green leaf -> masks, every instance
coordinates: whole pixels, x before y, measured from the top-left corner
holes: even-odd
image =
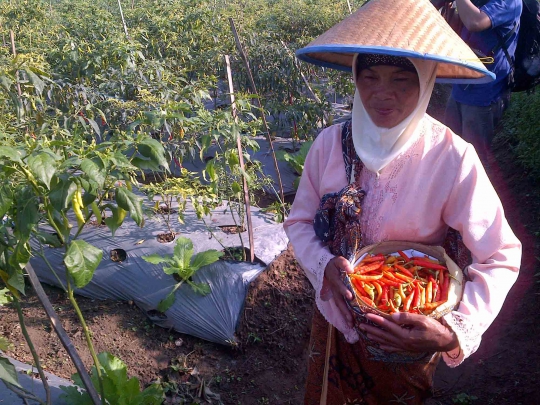
[[[7,351],[9,348],[11,344],[10,343],[8,340],[1,336],[0,337],[0,350],[5,351]],[[2,291],[1,289],[0,292]]]
[[[62,175],[60,176],[55,176],[52,180],[49,194],[49,198],[56,211],[61,211],[67,209],[70,203],[77,186],[74,182],[68,179],[67,175]]]
[[[4,288],[0,290],[0,306],[2,306],[11,302],[11,300],[12,300],[10,295],[7,295],[10,293],[8,289],[6,288]],[[0,347],[0,350],[4,350],[6,349],[1,349]]]
[[[33,175],[47,187],[47,189],[50,189],[51,180],[55,173],[56,169],[56,160],[51,154],[47,152],[42,150],[30,156],[27,161],[28,166]]]
[[[174,259],[178,261],[179,266],[181,270],[190,269],[191,260],[193,253],[193,244],[191,240],[185,237],[179,237],[174,248],[173,255]]]
[[[88,284],[92,278],[95,270],[101,261],[103,254],[102,250],[97,248],[90,244],[82,240],[76,240],[71,242],[64,258],[64,262],[70,274],[74,279],[76,287],[81,288]]]
[[[51,233],[49,232],[39,231],[35,233],[36,239],[40,242],[45,245],[48,245],[57,248],[62,246],[62,244],[58,236]]]
[[[113,215],[110,217],[105,218],[105,223],[111,231],[113,237],[115,232],[122,224],[124,220],[125,216],[127,212],[123,209],[119,207],[108,204],[107,203],[105,207],[110,209]]]
[[[125,364],[118,358],[109,353],[103,352],[98,355],[99,363],[103,368],[107,376],[112,382],[114,387],[118,390],[122,388],[126,384],[127,380],[127,368]]]
[[[232,183],[231,187],[233,192],[238,195],[239,194],[241,193],[242,189],[242,188],[239,183],[235,181],[235,182]]]
[[[64,392],[60,395],[60,399],[64,400],[67,404],[88,405],[94,405],[94,403],[90,397],[86,392],[82,392],[75,386],[60,386],[60,389]],[[76,385],[83,387],[83,383]]]
[[[21,239],[28,240],[32,230],[39,220],[39,216],[37,200],[33,193],[31,188],[27,187],[20,192],[20,194],[16,196],[17,206],[17,214],[14,219],[15,225],[14,233]]]
[[[153,163],[159,167],[162,167],[168,170],[168,163],[165,156],[165,151],[162,144],[158,141],[152,138],[148,137],[141,141],[138,145],[138,150],[141,155],[146,158],[151,160]]]
[[[11,384],[17,387],[22,388],[18,381],[17,377],[17,373],[15,367],[11,364],[7,358],[0,357],[0,380]]]
[[[99,136],[101,135],[101,133],[100,129],[98,125],[93,119],[89,118],[87,118],[87,121],[90,125],[98,137]]]
[[[152,264],[168,263],[170,260],[170,256],[163,256],[156,254],[146,256],[142,256],[142,259]]]
[[[211,264],[215,262],[222,256],[223,256],[223,252],[212,249],[205,251],[201,252],[195,255],[191,261],[191,268],[195,271],[199,270],[202,267]]]
[[[106,172],[104,164],[102,160],[98,158],[91,159],[84,159],[81,163],[81,169],[83,170],[90,180],[94,181],[98,186],[99,188],[103,188],[105,183],[106,176]]]
[[[25,69],[25,73],[27,74],[29,80],[34,86],[37,91],[38,94],[42,94],[43,91],[45,87],[45,82],[37,75],[32,71],[29,69]]]
[[[159,304],[158,305],[157,310],[163,313],[167,311],[173,304],[175,300],[175,290],[174,290],[168,294],[165,299],[161,300]]]
[[[113,156],[109,156],[109,160],[120,169],[133,170],[137,169],[137,166],[131,164],[129,160],[126,156],[119,152],[116,152]]]
[[[8,211],[11,207],[13,203],[13,196],[11,191],[6,185],[2,185],[0,188],[0,218],[3,218],[4,216]]]
[[[155,164],[152,160],[143,158],[138,156],[135,156],[131,161],[132,165],[137,169],[141,170],[145,170],[159,172],[161,171],[160,167]]]
[[[163,268],[163,272],[168,275],[171,275],[177,273],[177,275],[180,269],[177,267],[171,266],[164,266]]]
[[[134,221],[140,226],[142,226],[144,218],[143,219],[142,199],[124,187],[118,187],[115,191],[115,198],[117,203],[119,207],[129,212]]]
[[[6,158],[10,160],[11,161],[16,162],[20,164],[24,164],[23,163],[21,159],[21,155],[18,150],[12,147],[6,146],[0,146],[0,158]]]
[[[139,396],[140,400],[140,405],[161,405],[164,401],[164,395],[162,387],[157,383],[151,385],[144,390]]]
[[[210,286],[206,283],[200,283],[192,282],[188,280],[187,282],[194,291],[199,294],[204,296],[208,295],[211,291]]]

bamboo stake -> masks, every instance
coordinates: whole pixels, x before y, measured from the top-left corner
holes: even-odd
[[[13,58],[16,58],[17,55],[16,50],[15,41],[15,37],[14,32],[10,29],[10,34],[12,50]],[[19,100],[19,102],[21,101],[22,93],[19,81],[19,79],[18,70],[15,74],[16,76],[16,82]]]
[[[63,346],[72,360],[89,396],[94,404],[95,405],[100,405],[102,403],[81,359],[77,351],[62,325],[38,278],[33,268],[29,262],[26,266],[26,271],[29,277],[29,279],[45,311]]]
[[[349,9],[349,13],[352,14],[352,10],[351,5],[349,0],[347,0],[348,7]]]
[[[121,4],[120,0],[118,0],[118,3],[121,17],[124,30],[126,37],[129,38],[128,30],[125,21]]]
[[[253,231],[251,217],[251,210],[249,192],[247,181],[245,175],[244,159],[243,157],[240,133],[238,133],[237,140],[237,148],[239,156],[239,161],[242,172],[244,200],[246,208],[246,212],[250,250],[250,262],[254,263],[254,250]],[[224,55],[225,59],[231,102],[232,112],[235,122],[238,121],[232,77],[232,73],[230,65],[229,55]]]
[[[261,116],[267,132],[267,138],[271,152],[277,177],[284,217],[287,214],[283,203],[285,202],[283,188],[281,177],[273,144],[268,124],[265,117],[264,111],[262,111],[262,105],[253,78],[247,57],[247,56],[241,44],[233,19],[229,17],[232,32],[235,39],[236,46],[245,65],[252,92],[256,97],[255,99],[262,112]]]

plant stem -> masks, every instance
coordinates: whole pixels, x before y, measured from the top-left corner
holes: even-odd
[[[40,244],[40,249],[42,250],[38,253],[38,256],[42,258],[45,262],[50,271],[51,271],[59,283],[59,284],[65,293],[67,290],[63,283],[45,255],[43,250],[43,246],[44,245]]]
[[[104,405],[106,404],[104,390],[102,375],[101,370],[101,366],[95,352],[90,333],[84,318],[76,300],[75,299],[73,289],[70,282],[68,270],[66,268],[66,275],[68,295],[70,302],[75,310],[84,332],[87,344],[96,368],[96,372],[98,380],[101,395],[102,403]]]
[[[24,320],[24,316],[21,308],[20,303],[17,297],[13,296],[13,301],[18,315],[19,323],[21,327],[21,331],[27,343],[32,355],[34,361],[42,382],[46,395],[46,403],[49,405],[51,404],[51,395],[49,386],[38,356],[32,341],[28,333]]]
[[[83,363],[68,335],[64,329],[58,316],[55,311],[30,263],[26,264],[26,270],[30,281],[35,291],[61,342],[74,364],[85,387],[94,405],[99,405],[101,401],[95,389]]]

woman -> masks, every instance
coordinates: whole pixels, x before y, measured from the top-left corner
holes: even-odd
[[[317,309],[313,320],[305,404],[384,403],[422,403],[431,393],[433,372],[440,357],[453,368],[478,349],[482,335],[497,315],[510,288],[517,278],[521,255],[521,245],[507,223],[500,201],[487,176],[473,147],[425,113],[436,77],[458,82],[476,82],[489,80],[490,76],[480,63],[472,62],[474,54],[446,25],[427,0],[405,0],[401,1],[373,0],[299,52],[301,59],[332,67],[351,67],[356,88],[351,122],[326,128],[316,139],[306,159],[304,170],[290,215],[284,225],[298,260],[315,289]],[[467,269],[468,278],[460,305],[440,322],[422,315],[405,313],[393,314],[391,321],[369,313],[366,317],[381,328],[363,325],[361,330],[390,356],[381,358],[372,357],[353,326],[353,318],[345,302],[353,297],[341,281],[340,272],[353,272],[348,258],[331,250],[324,240],[328,233],[316,229],[320,219],[319,201],[326,202],[328,197],[350,189],[361,204],[359,223],[362,246],[389,240],[405,240],[431,245],[442,245],[450,228],[457,230],[472,255],[472,262]],[[389,355],[404,352],[437,352],[433,355],[413,360]],[[419,45],[418,30],[414,25],[417,19],[433,38],[428,37],[423,45]],[[450,41],[447,55],[428,47],[441,41]],[[350,240],[350,235],[336,234],[331,241],[339,243]]]

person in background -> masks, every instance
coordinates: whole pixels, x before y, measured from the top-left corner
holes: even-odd
[[[448,17],[450,24],[460,36],[479,56],[483,57],[487,68],[497,76],[493,82],[478,85],[468,84],[454,84],[445,112],[444,123],[457,134],[474,146],[484,164],[488,163],[487,157],[495,131],[495,129],[510,101],[510,84],[512,68],[505,53],[505,48],[510,58],[514,57],[519,31],[519,23],[522,10],[522,0],[455,0]],[[443,6],[444,1],[435,0],[433,4],[437,7]]]

